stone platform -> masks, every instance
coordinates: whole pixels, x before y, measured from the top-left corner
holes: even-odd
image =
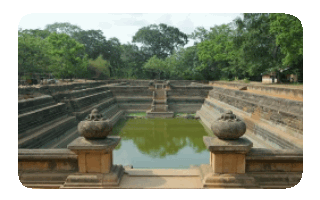
[[[174,112],[168,112],[170,111],[166,112],[155,112],[147,111],[146,113],[146,117],[149,118],[173,118],[174,114]]]

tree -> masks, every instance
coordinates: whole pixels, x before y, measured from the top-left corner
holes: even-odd
[[[102,52],[101,52],[104,59],[109,61],[111,66],[110,65],[109,71],[110,69],[110,77],[120,76],[121,74],[121,70],[120,70],[122,66],[121,54],[122,54],[121,44],[118,38],[113,37],[106,41],[103,46],[104,46],[104,48]]]
[[[164,59],[180,46],[184,46],[188,41],[187,35],[182,32],[177,28],[169,26],[165,24],[161,24],[157,25],[153,24],[146,27],[139,29],[137,33],[133,37],[133,43],[139,42],[137,43],[142,43],[142,50],[148,54],[150,58],[155,55],[159,58]]]
[[[66,34],[58,34],[54,32],[48,37],[46,39],[50,44],[50,49],[48,53],[52,58],[52,62],[50,68],[54,73],[55,76],[65,78],[69,77],[70,78],[74,77],[85,76],[87,71],[87,56],[85,53],[85,49],[83,44],[81,44]]]
[[[106,60],[103,59],[102,54],[95,59],[96,60],[90,59],[88,60],[89,62],[88,68],[90,68],[90,70],[95,74],[91,76],[94,76],[96,78],[106,78],[110,76],[109,71],[110,66],[110,62]]]
[[[230,25],[225,24],[213,27],[210,32],[208,36],[210,39],[202,42],[197,45],[198,49],[198,53],[199,59],[203,64],[198,68],[201,70],[210,69],[211,73],[218,70],[218,71],[222,72],[222,76],[229,78],[231,70],[230,67],[230,52],[232,48],[233,43],[232,38],[232,31]]]
[[[168,72],[168,68],[165,62],[165,61],[162,60],[158,58],[157,57],[156,55],[151,58],[144,64],[143,68],[147,70],[150,70],[159,74],[159,81],[161,78],[161,73],[165,73]]]
[[[42,39],[42,37],[34,33],[39,33],[39,31],[23,30],[19,30],[18,35],[18,71],[21,72],[44,72],[44,71],[48,72],[47,66],[51,63],[51,59],[49,55],[48,54],[49,47],[50,45],[46,40]]]
[[[147,61],[146,57],[143,53],[139,48],[139,47],[134,44],[127,43],[129,44],[125,44],[121,45],[122,52],[121,57],[122,63],[123,61],[124,70],[126,70],[128,79],[129,78],[146,78],[146,72],[145,74],[143,69],[142,71],[143,64]]]
[[[88,56],[88,58],[95,60],[104,50],[106,47],[106,39],[101,30],[90,30],[86,31],[84,30],[80,30],[82,31],[74,32],[73,34],[73,38],[77,40],[79,42],[85,45],[85,51]]]
[[[45,30],[49,31],[51,33],[55,32],[56,33],[63,33],[68,35],[72,37],[73,37],[75,33],[82,31],[82,30],[79,26],[75,25],[73,25],[67,22],[63,23],[59,23],[57,22],[55,23],[46,25]]]
[[[282,62],[284,66],[290,66],[302,64],[303,54],[303,28],[299,19],[294,16],[287,14],[279,13],[270,14],[270,21],[271,19],[270,28],[270,32],[275,34],[277,46],[278,45],[281,47],[281,51],[285,56]]]
[[[188,37],[194,39],[192,40],[196,40],[195,44],[194,45],[196,45],[196,44],[205,41],[203,40],[208,40],[209,38],[209,31],[207,30],[203,27],[197,27],[196,30],[189,35],[188,36]]]

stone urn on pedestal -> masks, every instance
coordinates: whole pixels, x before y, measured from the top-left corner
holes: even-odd
[[[220,187],[229,188],[234,186],[248,188],[255,188],[256,186],[254,178],[246,175],[245,166],[245,157],[254,144],[246,138],[242,137],[246,131],[246,124],[241,120],[231,111],[228,111],[222,114],[218,119],[211,124],[211,129],[216,137],[203,136],[203,140],[210,153],[210,165],[203,165],[199,168],[203,175],[202,180],[205,187]]]
[[[108,120],[104,120],[97,109],[93,109],[86,119],[78,124],[78,130],[81,136],[76,139],[68,145],[68,149],[74,152],[78,155],[78,172],[68,176],[66,182],[61,188],[80,188],[84,187],[93,188],[105,188],[118,185],[124,172],[124,168],[120,165],[113,165],[113,158],[112,154],[114,149],[119,143],[121,138],[118,136],[108,136],[112,131],[112,123]]]
[[[225,113],[221,115],[221,117],[216,120],[216,121],[212,123],[211,127],[211,131],[212,129],[214,135],[215,135],[220,139],[230,140],[234,140],[239,138],[245,134],[246,130],[246,124],[242,121],[236,117],[236,115],[230,110]]]
[[[91,113],[87,117],[84,121],[81,121],[78,125],[78,130],[81,136],[85,137],[84,138],[92,140],[93,139],[103,139],[107,137],[112,131],[112,125],[110,121],[108,120],[103,120],[102,116],[97,109],[93,109]]]

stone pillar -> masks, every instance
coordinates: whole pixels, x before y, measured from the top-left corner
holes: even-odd
[[[240,136],[243,136],[246,130],[246,124],[237,118],[231,111],[229,111],[223,115],[217,120],[213,122],[211,128],[215,137],[204,136],[203,140],[210,153],[210,165],[204,165],[200,166],[200,173],[204,187],[227,188],[256,188],[257,186],[253,177],[246,175],[245,164],[245,156],[253,146],[253,143],[248,139]]]
[[[113,158],[112,154],[114,149],[120,142],[121,138],[117,136],[113,136],[105,137],[112,131],[112,124],[107,120],[103,120],[101,115],[95,108],[85,121],[81,121],[78,126],[78,130],[83,137],[79,137],[69,144],[67,147],[78,155],[78,172],[68,176],[65,183],[61,188],[107,188],[111,186],[118,186],[125,169],[120,165],[113,165]]]

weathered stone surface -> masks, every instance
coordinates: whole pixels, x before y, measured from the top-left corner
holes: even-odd
[[[88,139],[104,138],[107,137],[112,130],[112,125],[110,121],[108,120],[103,120],[102,116],[103,115],[99,113],[98,109],[93,109],[91,113],[85,120],[80,122],[78,125],[78,130],[82,136]]]
[[[110,172],[104,174],[98,173],[90,173],[92,174],[84,173],[78,173],[72,174],[67,177],[66,181],[63,186],[59,187],[62,189],[85,189],[83,188],[99,189],[113,187],[119,186],[119,184],[124,173],[124,168],[120,165],[115,165],[111,168]]]
[[[274,124],[266,122],[265,120],[258,120],[254,118],[256,116],[250,116],[244,111],[236,108],[223,102],[217,100],[212,98],[207,98],[204,103],[202,107],[197,113],[206,126],[210,128],[212,122],[216,120],[220,115],[230,109],[233,109],[237,116],[246,123],[247,129],[251,132],[256,136],[262,139],[269,144],[277,148],[292,149],[301,149],[303,145],[302,137],[297,136],[297,132],[286,127],[280,127]]]
[[[206,146],[211,152],[220,153],[237,153],[241,154],[241,153],[245,154],[245,153],[249,152],[253,145],[253,143],[249,140],[245,138],[240,138],[236,140],[222,140],[218,138],[208,137],[210,136],[205,136],[204,135],[203,140]]]
[[[230,110],[223,114],[222,114],[220,118],[212,123],[211,128],[211,129],[216,136],[220,139],[237,139],[243,135],[245,135],[244,134],[246,130],[246,126],[244,122],[236,118],[236,114],[235,116],[232,111],[231,112]]]
[[[105,152],[109,152],[111,151],[117,146],[121,139],[119,136],[109,136],[108,138],[95,140],[88,140],[83,137],[79,137],[71,143],[68,145],[68,149],[72,150],[73,151],[96,151],[94,150]]]

